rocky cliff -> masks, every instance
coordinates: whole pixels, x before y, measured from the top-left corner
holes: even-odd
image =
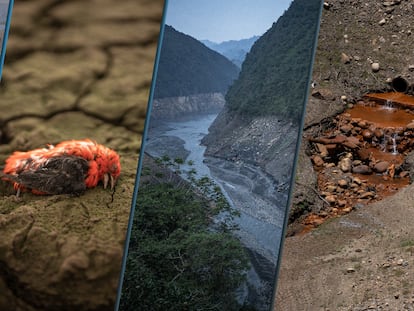
[[[218,113],[224,106],[225,101],[223,93],[209,93],[207,94],[199,94],[186,96],[162,98],[154,99],[152,104],[151,117],[151,121],[160,120],[167,120],[171,121],[180,117],[184,117],[202,114],[207,114]]]
[[[310,1],[296,0],[280,19],[261,37],[256,41],[251,50],[247,55],[238,79],[230,88],[226,96],[226,106],[209,129],[210,133],[203,139],[203,143],[207,145],[206,155],[226,158],[233,161],[246,161],[260,166],[268,173],[287,186],[290,179],[299,126],[298,121],[300,117],[306,97],[310,65],[312,58],[321,1]],[[298,32],[304,34],[299,37]]]

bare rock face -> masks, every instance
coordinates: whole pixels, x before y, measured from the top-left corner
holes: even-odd
[[[162,11],[163,1],[124,1],[120,3],[113,0],[63,1],[36,0],[17,2],[14,6],[0,93],[0,159],[2,163],[14,151],[38,148],[64,140],[90,138],[117,151],[121,157],[122,173],[114,192],[105,189],[100,185],[79,197],[62,195],[50,196],[37,196],[24,192],[18,201],[10,184],[0,180],[0,310],[113,310],[118,285],[125,238],[135,179],[135,175],[145,116]]]
[[[207,113],[218,113],[224,106],[225,102],[224,95],[220,93],[209,93],[205,94],[201,94],[186,96],[154,99],[152,106],[151,120],[163,119],[170,120],[187,116],[192,116]]]

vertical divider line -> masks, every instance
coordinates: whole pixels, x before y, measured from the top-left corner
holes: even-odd
[[[13,5],[14,4],[14,0],[9,0],[8,10],[7,15],[5,27],[4,31],[2,45],[1,43],[0,49],[1,47],[0,54],[0,80],[1,82],[2,73],[5,57],[6,47],[8,36],[10,25],[11,18]]]
[[[130,213],[127,230],[126,237],[124,245],[124,254],[123,254],[121,270],[119,280],[117,296],[114,310],[118,311],[120,303],[121,298],[123,281],[127,260],[128,253],[128,249],[131,233],[137,198],[141,171],[142,167],[145,145],[146,137],[147,137],[150,120],[153,99],[156,82],[158,67],[163,39],[164,30],[166,13],[168,5],[168,0],[164,0],[164,4],[162,17],[155,60],[153,69],[152,80],[148,102],[145,122],[144,129],[138,163],[136,174],[136,179],[132,199]]]
[[[283,253],[283,248],[287,226],[289,213],[290,209],[290,205],[292,200],[292,196],[295,183],[296,170],[302,139],[302,133],[304,126],[304,121],[306,113],[306,108],[310,91],[310,82],[312,78],[313,69],[313,65],[315,60],[316,52],[318,44],[319,33],[323,7],[323,2],[324,1],[320,0],[320,6],[319,13],[317,19],[317,25],[315,31],[315,39],[313,42],[311,59],[309,61],[310,67],[309,65],[307,89],[306,88],[305,97],[299,126],[294,159],[292,173],[290,178],[289,193],[285,213],[281,235],[279,247],[279,252],[276,266],[275,275],[275,282],[273,295],[272,300],[272,306],[271,310],[274,310],[276,305],[278,279],[279,275],[280,269]]]

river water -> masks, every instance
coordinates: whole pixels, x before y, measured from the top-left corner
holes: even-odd
[[[200,144],[201,140],[208,132],[209,127],[216,117],[216,113],[173,122],[158,123],[150,128],[145,148],[145,152],[154,157],[160,157],[166,154],[171,158],[182,157],[187,161],[191,160],[192,165],[182,165],[179,169],[184,171],[193,168],[197,171],[198,177],[207,176],[213,179],[221,188],[225,196],[232,206],[240,212],[240,217],[236,217],[235,221],[240,228],[236,234],[249,252],[253,268],[249,271],[248,276],[250,282],[254,282],[257,294],[263,291],[263,284],[265,284],[269,295],[273,291],[275,271],[283,223],[284,211],[287,200],[287,194],[278,192],[277,185],[272,177],[256,166],[240,162],[233,162],[222,159],[203,156],[206,148]],[[246,289],[242,295],[253,295]],[[270,306],[257,308],[259,309],[268,310]]]

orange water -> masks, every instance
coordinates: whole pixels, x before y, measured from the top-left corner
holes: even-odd
[[[383,103],[387,101],[387,100],[392,101],[395,105],[410,108],[414,108],[414,96],[411,96],[403,93],[397,92],[390,92],[386,93],[371,93],[364,96],[366,98],[374,100]]]
[[[379,127],[387,128],[390,127],[395,128],[400,127],[404,127],[410,123],[414,120],[414,114],[406,111],[402,109],[394,108],[386,108],[382,105],[372,104],[374,105],[356,105],[352,108],[347,111],[351,116],[353,118],[360,118],[369,122],[375,123]]]

